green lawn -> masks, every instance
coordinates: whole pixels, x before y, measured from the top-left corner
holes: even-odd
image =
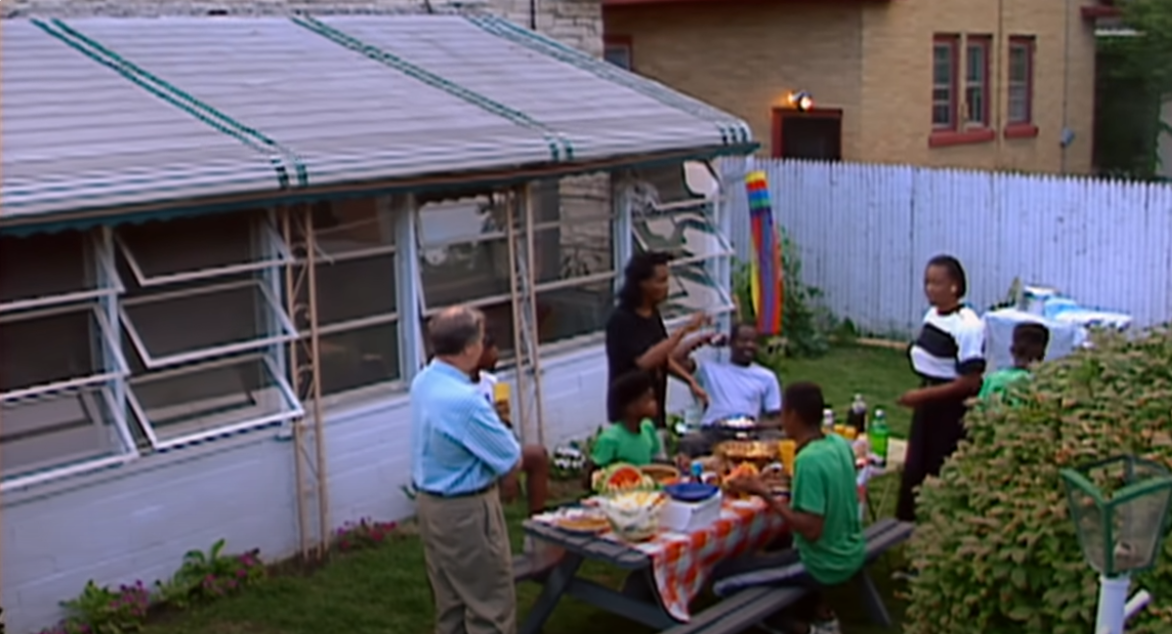
[[[431,629],[431,600],[424,569],[421,545],[409,528],[381,548],[339,556],[312,575],[274,577],[238,596],[204,607],[158,619],[145,630],[149,634],[426,634]],[[838,348],[821,359],[789,361],[782,371],[785,382],[808,380],[823,384],[829,400],[839,409],[846,407],[855,392],[863,393],[871,407],[888,407],[895,433],[903,435],[909,417],[893,406],[895,398],[914,383],[902,354],[885,349]],[[548,634],[591,634],[604,631],[638,634],[649,630],[565,598],[544,630]],[[846,595],[835,602],[844,620],[844,629],[852,634],[878,634],[885,631],[865,624],[854,596]],[[522,618],[540,589],[529,583],[518,586],[518,599]],[[594,565],[587,570],[594,579],[617,586],[621,579],[613,570]],[[892,592],[888,581],[891,562],[880,562],[872,574],[888,597]],[[509,514],[515,548],[520,544],[521,507],[512,507]],[[897,619],[903,607],[893,598],[888,604]]]

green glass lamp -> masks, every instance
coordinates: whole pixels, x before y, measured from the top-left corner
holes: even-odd
[[[1150,569],[1155,565],[1169,526],[1169,511],[1172,506],[1172,473],[1161,464],[1131,456],[1120,456],[1061,472],[1066,488],[1071,517],[1075,524],[1081,549],[1089,565],[1101,575],[1096,634],[1122,634],[1125,621],[1149,601],[1151,597],[1142,591],[1129,601],[1127,597],[1131,575]]]

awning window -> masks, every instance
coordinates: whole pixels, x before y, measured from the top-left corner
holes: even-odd
[[[141,295],[123,300],[121,307],[123,325],[146,367],[153,369],[258,349],[291,340],[296,337],[296,330],[272,292],[260,279],[241,279],[212,285],[191,287],[166,292]]]
[[[140,286],[146,287],[204,279],[270,268],[287,263],[291,258],[263,210],[172,219],[166,222],[153,222],[120,226],[115,232],[115,239],[129,269]],[[177,248],[177,240],[183,241],[183,248]],[[262,247],[273,252],[266,254]],[[257,257],[258,249],[263,255]]]
[[[130,382],[129,401],[151,444],[157,449],[164,449],[262,426],[285,422],[304,413],[292,389],[277,370],[271,360],[262,355],[248,355],[133,377]]]
[[[81,305],[12,314],[0,318],[0,401],[14,401],[80,387],[97,385],[126,375],[128,370],[124,359],[118,350],[112,329],[99,308],[91,305]]]
[[[25,238],[0,236],[0,313],[4,313],[89,300],[123,291],[113,272],[109,255],[98,246],[89,232],[66,231],[53,234],[41,234]],[[37,267],[29,267],[29,262],[39,262]],[[103,285],[103,278],[111,282]]]

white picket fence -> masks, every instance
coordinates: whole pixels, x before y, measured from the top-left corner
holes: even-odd
[[[968,273],[970,303],[982,310],[1005,297],[1014,279],[1056,287],[1086,305],[1130,313],[1140,327],[1172,321],[1172,186],[1125,183],[1104,180],[862,164],[751,160],[725,163],[732,237],[740,258],[748,257],[751,247],[743,177],[748,168],[767,172],[775,220],[788,231],[800,252],[806,283],[822,288],[828,308],[871,333],[906,335],[913,331],[926,307],[922,289],[923,266],[934,254],[950,254],[960,258]]]

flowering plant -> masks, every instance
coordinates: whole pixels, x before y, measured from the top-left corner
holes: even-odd
[[[375,547],[385,542],[390,535],[395,531],[397,524],[393,522],[383,522],[372,520],[368,518],[364,518],[356,522],[347,522],[335,531],[335,540],[339,549],[343,551],[350,551]]]
[[[179,570],[167,582],[158,582],[159,593],[164,602],[180,607],[185,607],[194,601],[206,600],[234,593],[243,587],[254,584],[264,578],[266,572],[257,550],[235,555],[224,555],[225,540],[221,539],[215,543],[208,552],[194,550],[187,553]]]
[[[151,603],[151,594],[141,580],[132,585],[123,585],[116,590],[98,585],[91,579],[77,598],[62,604],[67,612],[67,618],[56,627],[46,631],[42,634],[124,634],[141,630]]]

